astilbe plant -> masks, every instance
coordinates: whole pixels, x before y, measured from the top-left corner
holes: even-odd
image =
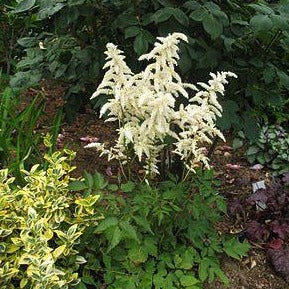
[[[174,33],[164,37],[159,37],[151,52],[142,56],[138,59],[151,61],[144,70],[136,74],[132,72],[125,62],[123,52],[111,43],[107,44],[105,69],[108,69],[92,98],[105,94],[111,97],[101,110],[100,117],[108,112],[108,121],[118,121],[118,139],[114,147],[108,148],[104,144],[98,143],[89,144],[88,147],[96,147],[103,154],[107,154],[109,160],[116,159],[123,165],[130,167],[133,161],[137,158],[139,162],[144,164],[146,174],[150,177],[159,173],[158,164],[162,150],[169,148],[168,138],[174,140],[170,146],[172,152],[180,157],[189,172],[194,171],[195,167],[203,163],[208,169],[209,165],[205,145],[211,143],[213,137],[218,136],[223,139],[223,135],[215,124],[216,118],[222,116],[222,108],[217,99],[217,94],[224,94],[224,86],[227,82],[226,77],[236,77],[235,73],[227,72],[210,73],[211,79],[207,84],[200,82],[195,85],[182,82],[180,75],[176,72],[177,62],[179,58],[178,45],[181,40],[188,42],[186,35],[179,33]],[[181,103],[186,101],[187,105],[183,104],[177,105],[177,101],[180,97]]]
[[[69,173],[72,169],[69,164],[74,154],[67,150],[63,152],[56,152],[45,157],[49,164],[46,170],[40,169],[38,165],[33,166],[30,171],[25,171],[26,186],[20,187],[13,185],[14,177],[9,177],[7,169],[0,170],[0,288],[48,289],[67,288],[78,282],[78,275],[76,271],[79,265],[86,262],[75,249],[80,237],[87,226],[95,224],[98,219],[93,208],[99,196],[95,195],[85,198],[81,198],[69,191],[68,183],[70,179]]]

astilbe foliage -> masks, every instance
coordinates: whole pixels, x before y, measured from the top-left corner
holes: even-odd
[[[105,94],[111,97],[101,110],[101,116],[107,113],[109,117],[107,121],[118,121],[119,125],[118,132],[118,139],[114,147],[108,149],[104,144],[96,143],[87,146],[98,148],[102,154],[107,154],[109,159],[118,159],[121,163],[130,165],[136,156],[139,162],[143,162],[147,175],[151,176],[159,173],[158,164],[161,152],[169,146],[167,140],[169,138],[173,139],[172,152],[180,157],[185,164],[188,171],[194,171],[195,167],[202,163],[208,168],[208,159],[206,155],[205,144],[210,144],[213,137],[218,136],[224,139],[223,135],[215,126],[216,118],[222,115],[222,108],[217,99],[217,94],[224,94],[224,86],[227,82],[226,77],[236,77],[235,73],[227,72],[210,73],[211,79],[207,84],[200,82],[195,85],[183,82],[176,70],[179,53],[178,43],[182,40],[187,42],[187,37],[180,33],[174,33],[164,37],[158,37],[153,49],[147,54],[140,56],[139,60],[151,61],[142,72],[136,74],[132,72],[125,62],[123,53],[112,43],[107,44],[106,58],[107,62],[104,67],[107,71],[92,98]],[[183,103],[185,99],[188,105],[177,105],[177,101]]]
[[[96,224],[97,218],[93,207],[99,196],[95,195],[85,198],[80,198],[68,190],[69,173],[73,168],[68,164],[74,155],[71,151],[66,150],[62,152],[56,152],[51,155],[45,155],[48,164],[47,170],[39,169],[39,165],[33,166],[30,171],[25,171],[25,176],[26,185],[21,187],[13,185],[14,177],[9,177],[7,168],[0,171],[0,287],[9,289],[18,288],[48,289],[67,288],[78,282],[78,275],[76,271],[80,264],[87,262],[75,249],[80,237],[88,225]]]

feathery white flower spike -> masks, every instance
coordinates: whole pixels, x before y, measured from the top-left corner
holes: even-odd
[[[105,94],[109,96],[108,102],[101,108],[100,117],[107,112],[109,117],[108,121],[119,121],[118,139],[114,147],[107,149],[102,143],[90,144],[85,147],[95,147],[103,154],[108,155],[109,160],[117,159],[125,165],[129,160],[127,151],[133,151],[140,162],[144,162],[144,167],[148,175],[158,174],[158,164],[161,151],[166,147],[165,138],[169,136],[175,139],[173,152],[181,157],[189,171],[194,171],[195,167],[202,163],[209,168],[209,162],[204,145],[212,142],[213,137],[218,136],[224,140],[223,134],[215,127],[216,118],[222,116],[222,108],[217,99],[218,94],[224,95],[225,90],[224,86],[227,82],[227,77],[237,77],[233,72],[224,72],[210,73],[211,79],[206,83],[200,82],[196,85],[182,82],[180,75],[175,70],[179,56],[178,44],[182,41],[188,42],[187,37],[181,33],[174,33],[164,37],[158,37],[153,49],[148,53],[139,57],[140,61],[144,60],[151,61],[141,73],[134,74],[127,65],[122,51],[113,44],[107,44],[106,59],[107,61],[103,68],[107,70],[102,81],[91,98],[94,98],[101,94]],[[178,108],[175,100],[182,96],[190,101],[185,107],[182,103]]]

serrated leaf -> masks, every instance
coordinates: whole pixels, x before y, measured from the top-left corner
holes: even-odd
[[[109,246],[107,250],[107,254],[108,253],[117,246],[120,242],[122,238],[122,233],[119,227],[117,226],[116,226],[112,235],[112,239],[110,240],[109,241]]]
[[[133,261],[135,263],[140,264],[138,263],[143,263],[147,261],[148,255],[147,251],[141,246],[135,246],[131,248],[130,248],[128,252],[128,256],[132,262]]]
[[[87,189],[87,185],[82,181],[81,181],[75,180],[77,181],[73,181],[69,183],[68,188],[71,191],[81,191]]]
[[[224,252],[229,256],[239,260],[241,259],[241,257],[245,256],[250,248],[250,245],[246,242],[244,242],[242,243],[235,238],[231,238],[224,242],[223,247]]]
[[[102,232],[108,229],[109,228],[116,226],[118,223],[118,219],[115,217],[110,217],[106,219],[99,224],[96,230],[96,232]]]
[[[151,229],[150,223],[144,218],[146,217],[138,216],[133,216],[133,218],[137,224],[138,225],[144,228],[146,232],[150,232],[153,236],[154,235],[153,231]]]
[[[182,286],[187,287],[195,285],[200,282],[199,281],[199,280],[194,277],[195,276],[190,276],[186,275],[184,277],[183,275],[180,279],[180,282]]]
[[[119,223],[120,228],[122,229],[124,239],[125,238],[132,239],[140,243],[140,241],[137,235],[137,233],[134,226],[133,226],[127,221],[123,221]]]
[[[132,192],[135,187],[135,183],[131,181],[129,181],[126,183],[121,185],[121,190],[124,192]]]

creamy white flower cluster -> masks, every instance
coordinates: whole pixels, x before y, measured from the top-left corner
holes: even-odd
[[[179,33],[173,33],[166,37],[158,37],[153,49],[150,53],[141,56],[138,60],[147,60],[152,62],[140,73],[134,74],[124,61],[125,57],[122,52],[112,43],[107,44],[106,58],[107,62],[104,66],[107,70],[101,83],[91,98],[104,94],[112,96],[102,108],[100,116],[108,112],[109,117],[108,121],[119,121],[119,127],[118,132],[119,136],[115,146],[107,149],[103,143],[92,143],[86,147],[95,147],[103,154],[107,154],[109,159],[117,159],[124,164],[128,162],[128,153],[133,151],[139,161],[144,163],[147,174],[158,174],[158,163],[161,151],[166,147],[165,138],[169,136],[175,140],[173,152],[179,155],[186,165],[187,169],[192,170],[201,163],[209,168],[208,160],[206,155],[205,144],[211,143],[211,139],[216,135],[224,139],[223,134],[215,127],[216,117],[222,115],[222,108],[217,99],[217,93],[224,94],[224,86],[227,82],[226,77],[237,77],[234,73],[226,72],[210,73],[212,79],[206,84],[201,82],[196,84],[199,88],[192,84],[183,83],[180,76],[175,70],[179,56],[179,50],[178,45],[181,40],[188,42],[186,35]],[[180,97],[186,98],[188,104],[177,107],[175,100]]]

